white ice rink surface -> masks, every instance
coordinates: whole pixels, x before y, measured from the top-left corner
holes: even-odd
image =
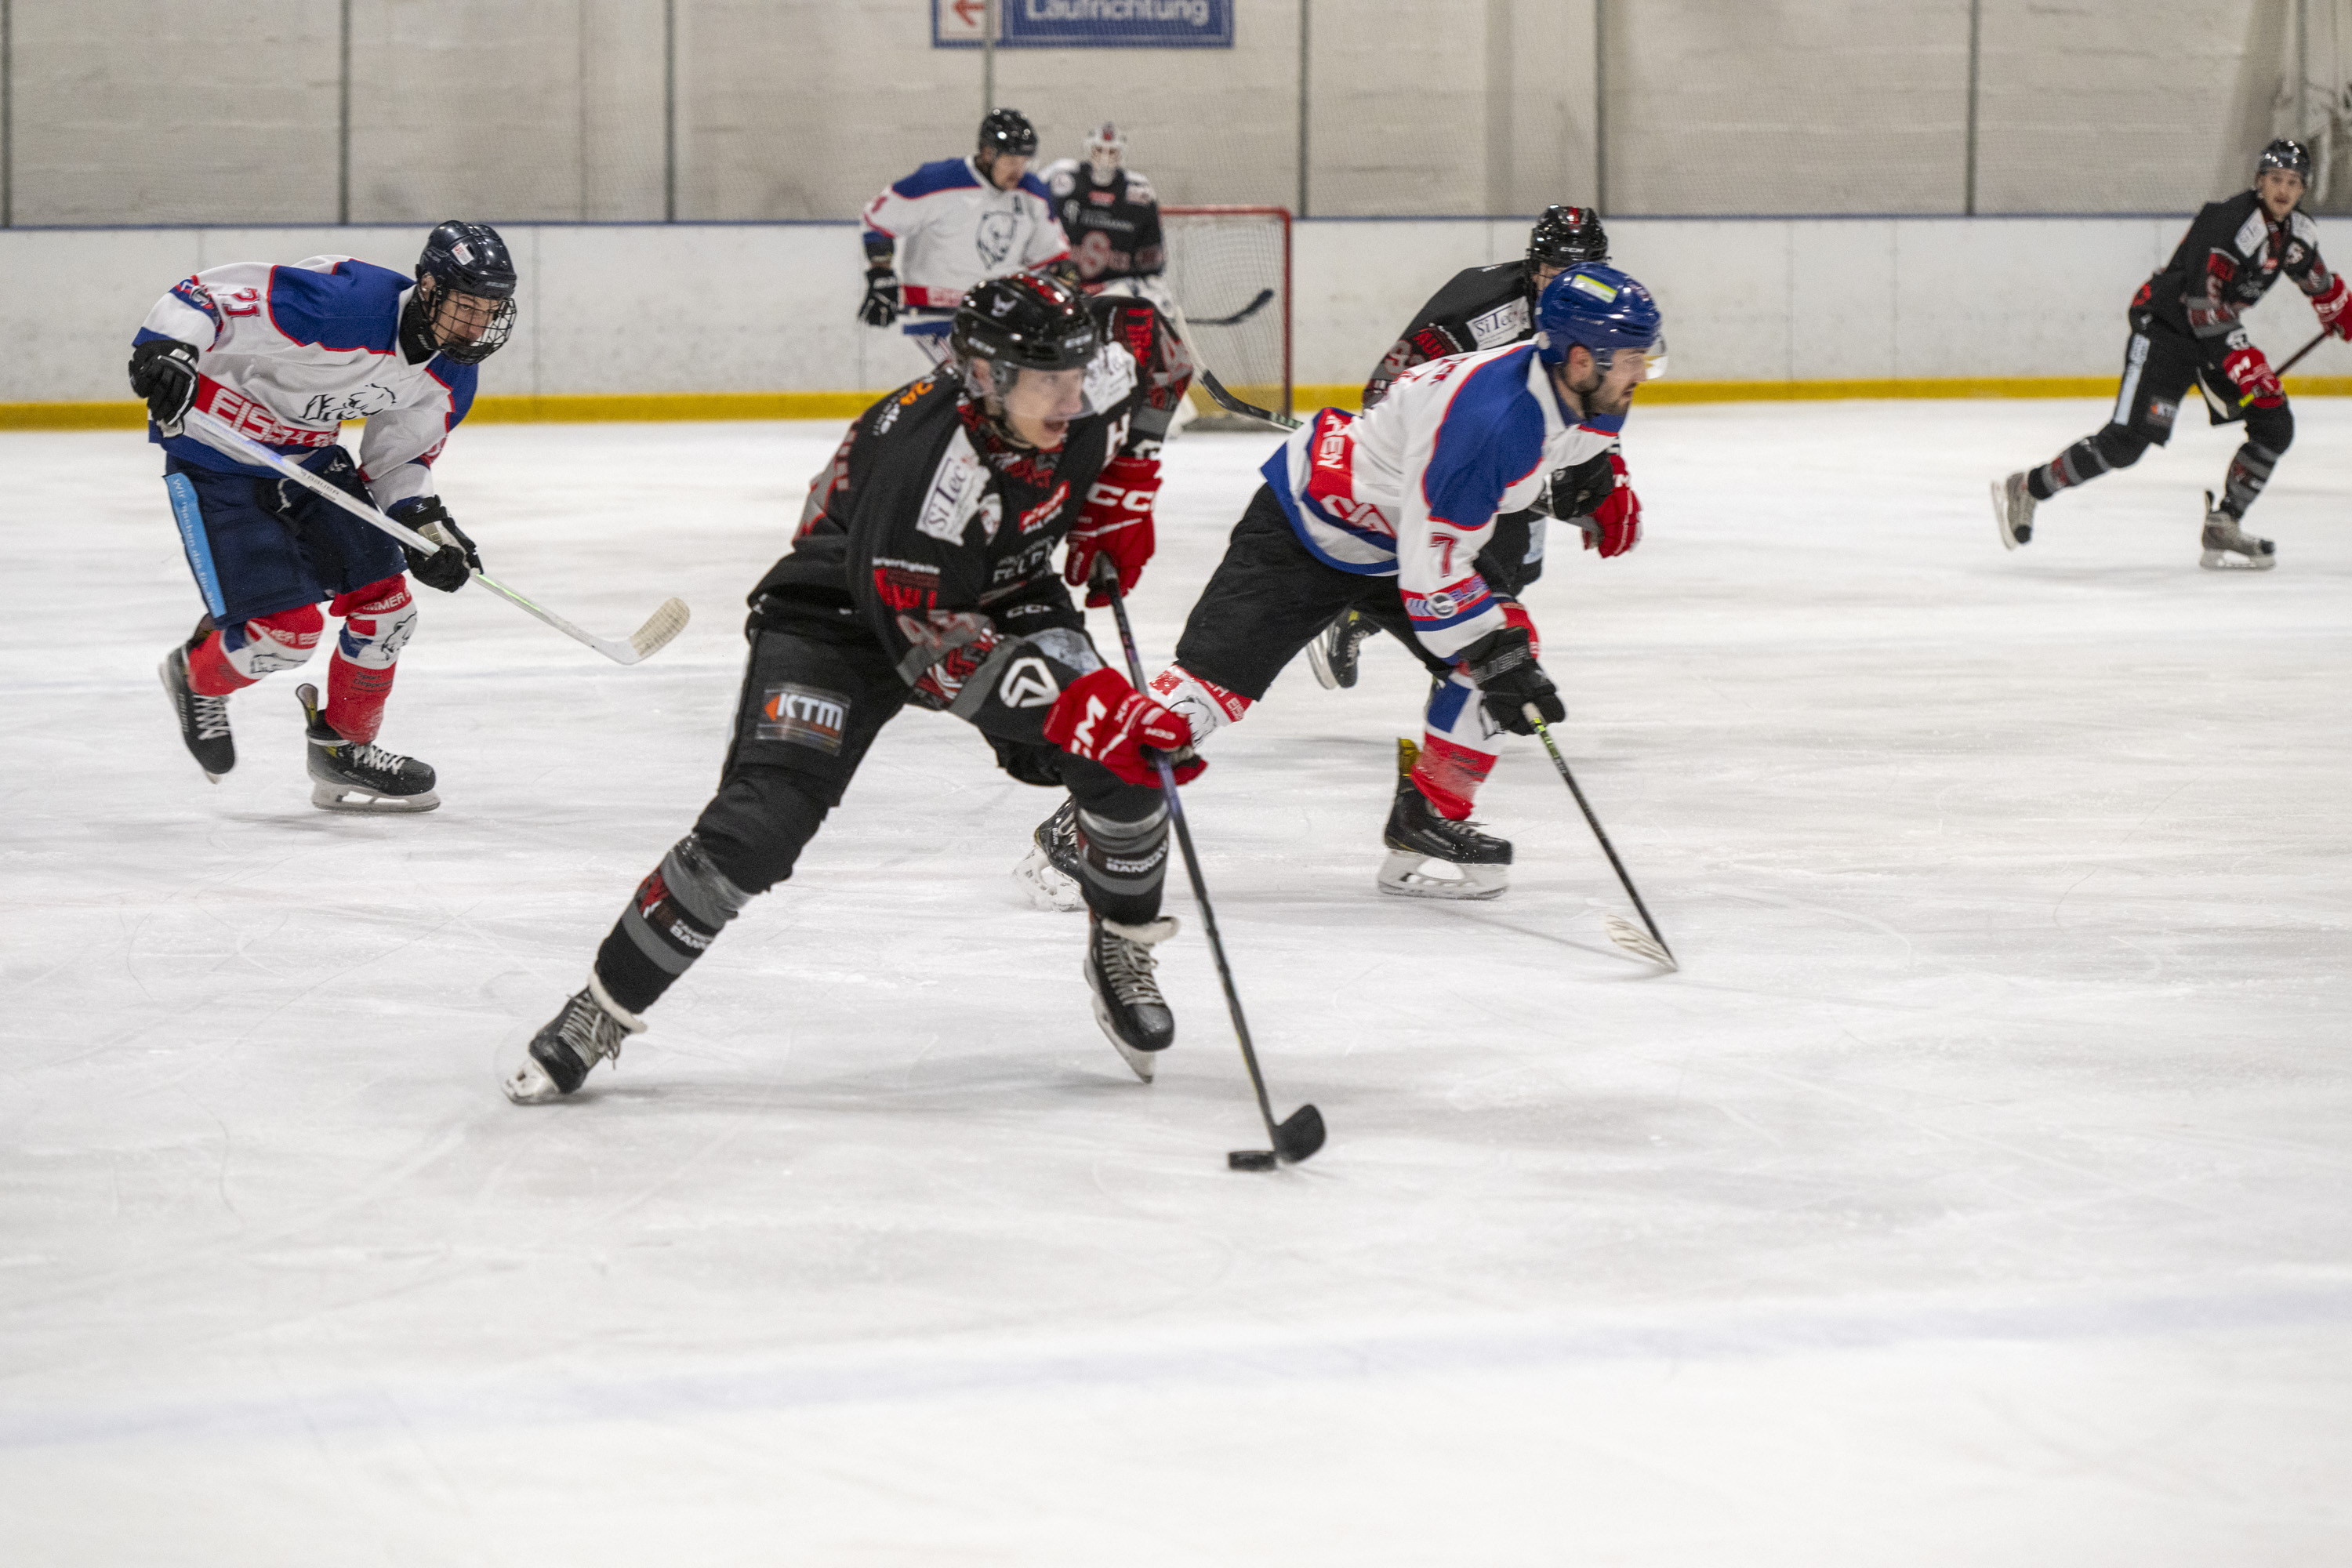
[[[1409,904],[1373,892],[1394,736],[1414,729],[1418,667],[1375,641],[1360,689],[1326,694],[1299,663],[1213,756],[1187,799],[1278,1107],[1318,1103],[1332,1141],[1304,1168],[1229,1173],[1255,1119],[1189,895],[1163,966],[1183,1033],[1154,1087],[1134,1081],[1094,1028],[1077,973],[1081,921],[1024,908],[1006,874],[1051,797],[1005,780],[963,724],[912,710],[890,728],[793,881],[754,904],[575,1103],[520,1110],[495,1091],[492,1049],[554,1010],[631,890],[713,785],[741,660],[741,596],[776,553],[835,426],[468,427],[443,460],[444,492],[500,574],[606,632],[682,594],[696,622],[647,666],[612,668],[477,591],[425,602],[383,739],[440,770],[444,809],[414,820],[336,817],[310,807],[290,676],[236,698],[240,767],[215,788],[180,751],[152,667],[197,614],[151,451],[128,433],[0,436],[0,684],[6,810],[0,829],[0,1559],[11,1564],[2298,1564],[2352,1563],[2352,403],[2313,401],[2257,521],[2284,563],[2264,577],[2200,573],[2194,530],[2231,442],[2206,429],[2046,510],[2039,542],[2000,550],[1984,483],[2097,425],[2092,402],[1662,407],[1636,412],[1626,443],[1650,533],[1628,558],[1561,553],[1530,598],[1571,707],[1570,757],[1686,969],[1662,976],[1604,939],[1623,898],[1539,751],[1515,742],[1481,804],[1519,852],[1515,889],[1493,906]],[[1200,436],[1174,447],[1139,630],[1157,668],[1271,441]]]

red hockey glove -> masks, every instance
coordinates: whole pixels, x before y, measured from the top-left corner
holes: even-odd
[[[1068,684],[1047,714],[1044,727],[1045,739],[1066,753],[1097,763],[1131,784],[1157,784],[1158,774],[1145,749],[1170,754],[1178,783],[1189,783],[1207,765],[1190,752],[1191,731],[1183,719],[1139,693],[1118,672],[1104,667]]]
[[[2250,403],[2255,407],[2268,409],[2282,406],[2284,395],[2278,379],[2259,350],[2250,346],[2235,349],[2224,355],[2222,365],[2224,373],[2239,389],[2241,405]]]
[[[2352,311],[2347,311],[2347,305],[2352,305],[2352,289],[2348,289],[2343,275],[2337,274],[2331,279],[2327,289],[2312,297],[2312,305],[2326,332],[2340,338],[2352,339]]]
[[[1587,549],[1597,547],[1603,559],[1622,553],[1638,544],[1641,535],[1641,507],[1622,457],[1612,450],[1608,456],[1614,486],[1605,500],[1589,514],[1598,529],[1585,531],[1583,542]]]
[[[1541,649],[1539,633],[1529,614],[1518,601],[1508,599],[1500,599],[1507,626],[1523,627],[1528,634],[1531,656],[1539,659]]]
[[[1072,586],[1088,585],[1097,554],[1108,557],[1117,568],[1121,596],[1132,592],[1155,549],[1153,509],[1160,479],[1160,464],[1155,459],[1122,455],[1107,463],[1090,489],[1079,521],[1068,537],[1064,580]],[[1085,604],[1097,607],[1110,603],[1107,591],[1091,587]]]

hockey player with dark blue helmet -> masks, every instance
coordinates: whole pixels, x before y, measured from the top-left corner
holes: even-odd
[[[1585,516],[1602,552],[1620,553],[1639,539],[1640,510],[1613,448],[1639,385],[1665,363],[1661,312],[1645,287],[1621,271],[1586,263],[1555,277],[1538,300],[1532,341],[1432,361],[1403,371],[1386,399],[1360,416],[1329,407],[1316,413],[1263,467],[1265,478],[1186,624],[1173,663],[1151,681],[1151,696],[1186,719],[1195,743],[1244,715],[1313,636],[1344,611],[1359,610],[1414,650],[1433,677],[1423,736],[1399,786],[1384,837],[1390,853],[1377,881],[1383,891],[1411,896],[1486,899],[1506,890],[1511,845],[1472,828],[1473,798],[1498,756],[1500,732],[1533,733],[1530,708],[1548,724],[1565,718],[1564,703],[1541,665],[1534,624],[1514,598],[1487,581],[1476,566],[1501,515],[1527,507],[1560,468],[1577,476],[1572,514]],[[1435,861],[1456,873],[1441,879],[1423,869]]]

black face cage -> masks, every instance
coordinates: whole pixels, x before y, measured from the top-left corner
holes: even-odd
[[[434,285],[431,300],[426,302],[426,324],[437,354],[458,363],[478,364],[505,345],[510,336],[517,316],[517,304],[511,296],[495,300],[490,321],[478,338],[469,341],[442,337],[439,314],[450,292],[464,292],[439,277],[428,274]]]

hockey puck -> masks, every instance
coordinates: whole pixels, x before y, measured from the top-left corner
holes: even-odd
[[[1239,1171],[1265,1171],[1276,1168],[1277,1161],[1272,1151],[1237,1150],[1228,1152],[1229,1168]]]

